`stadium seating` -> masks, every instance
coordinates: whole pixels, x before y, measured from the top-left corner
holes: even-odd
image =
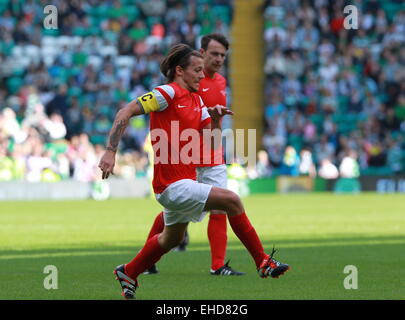
[[[390,143],[392,139],[405,150],[405,119],[397,113],[394,120],[388,119],[389,109],[400,108],[401,86],[405,82],[404,68],[405,61],[400,58],[405,42],[405,5],[399,1],[378,1],[373,3],[376,7],[371,9],[369,1],[360,2],[355,4],[361,14],[369,14],[370,25],[366,26],[364,20],[360,20],[359,30],[346,30],[342,25],[338,34],[333,32],[334,15],[343,10],[346,2],[320,1],[288,1],[268,0],[264,7],[265,30],[263,34],[266,45],[267,58],[271,58],[277,50],[281,50],[282,56],[278,58],[279,72],[267,72],[267,82],[265,86],[265,95],[271,95],[275,92],[281,92],[282,104],[288,106],[287,111],[282,116],[285,120],[280,122],[284,128],[278,132],[285,132],[286,145],[292,145],[299,151],[304,147],[309,148],[313,153],[318,141],[313,141],[309,144],[302,140],[305,128],[298,123],[292,128],[288,121],[297,111],[304,119],[308,119],[317,127],[318,139],[325,133],[335,152],[333,162],[338,166],[344,154],[351,149],[356,149],[362,174],[388,175],[398,171],[398,167],[392,169],[387,161],[394,149]],[[291,52],[296,52],[305,72],[296,79],[300,88],[298,98],[293,105],[287,101],[288,96],[284,91],[289,79],[282,64],[289,59]],[[379,161],[371,161],[374,155],[370,152],[373,148],[382,149],[379,155]],[[305,90],[309,79],[314,77],[316,81],[307,94]],[[322,11],[326,12],[324,24],[317,19]],[[359,33],[367,27],[368,32],[360,42]],[[378,65],[377,73],[373,73],[370,68],[373,61]],[[396,56],[400,59],[390,65],[390,55]],[[321,160],[317,155],[313,155],[314,164],[319,165]],[[326,67],[325,62],[329,53],[332,67]],[[348,138],[346,146],[341,144],[340,135]],[[385,77],[393,73],[387,70],[397,70],[396,74],[389,79]],[[299,38],[302,34],[307,34],[306,43]],[[326,79],[333,70],[337,70],[336,75]],[[266,125],[277,127],[276,123],[267,121]],[[335,126],[333,129],[326,119],[330,119]],[[304,45],[313,49],[309,53]],[[330,44],[327,52],[324,43]],[[275,77],[281,80],[277,83],[273,81]],[[387,41],[390,36],[396,40]],[[310,109],[309,103],[312,99],[313,104]],[[349,76],[345,73],[349,69]],[[403,164],[401,170],[405,171]]]
[[[69,3],[59,14],[59,29],[45,29],[42,24],[42,9],[38,3],[33,17],[21,11],[17,16],[9,15],[11,0],[0,0],[0,82],[5,91],[0,90],[0,115],[7,106],[13,109],[22,131],[22,124],[38,102],[42,104],[48,117],[52,111],[62,113],[67,131],[65,143],[69,146],[73,137],[85,133],[93,144],[104,144],[106,134],[100,130],[110,124],[117,109],[140,93],[149,89],[163,81],[157,64],[174,42],[181,41],[198,48],[201,35],[216,30],[216,21],[221,20],[229,30],[233,16],[233,1],[199,0],[192,15],[193,34],[185,34],[187,28],[182,28],[192,7],[186,0],[155,0],[166,9],[152,16],[142,6],[148,1],[140,0],[124,0],[109,2],[96,6],[90,1],[83,1],[79,7]],[[399,170],[386,160],[398,157],[393,146],[400,145],[401,172],[405,171],[405,134],[403,93],[404,63],[400,50],[404,45],[404,4],[395,0],[378,2],[383,14],[372,11],[372,26],[366,35],[371,37],[360,41],[355,31],[341,31],[341,36],[332,32],[331,28],[336,10],[344,10],[335,6],[333,2],[321,1],[268,0],[263,7],[264,31],[274,26],[269,16],[285,17],[277,22],[286,34],[292,37],[289,42],[282,37],[276,41],[263,38],[266,58],[272,56],[276,48],[280,47],[283,59],[289,59],[291,51],[297,52],[304,71],[289,84],[287,74],[267,74],[264,68],[265,96],[276,89],[286,109],[277,131],[285,142],[283,149],[289,144],[299,151],[305,147],[314,152],[322,136],[326,134],[334,149],[334,162],[337,167],[348,147],[356,149],[361,170],[365,174],[390,174]],[[141,124],[130,128],[130,137],[122,143],[122,152],[134,149],[143,154],[142,146],[148,122],[146,117]],[[295,36],[305,34],[303,17],[317,14],[326,7],[329,31],[322,29],[320,22],[312,18],[310,25],[313,36],[311,41],[300,43]],[[328,82],[324,78],[330,69],[321,70],[324,58],[321,53],[329,50],[338,69],[337,76]],[[0,145],[10,153],[14,137],[0,130]],[[304,132],[306,118],[316,127],[316,138],[307,142]],[[292,101],[284,88],[292,83],[298,86],[298,95]],[[370,150],[382,147],[378,160],[373,162]],[[395,109],[395,121],[386,120],[388,109]],[[166,18],[168,14],[184,17],[175,23]],[[368,9],[369,1],[365,1],[359,9],[364,14]],[[281,171],[277,163],[272,163],[273,175]],[[326,51],[322,46],[326,38],[332,46]],[[384,26],[382,33],[375,26],[377,19]],[[45,134],[39,130],[44,145],[49,142]],[[313,153],[313,160],[317,166],[322,159]],[[347,145],[340,145],[340,136],[347,137]],[[64,84],[68,87],[65,93],[57,94]],[[342,70],[351,70],[348,79],[344,77]],[[292,120],[297,113],[301,122],[294,124]],[[243,45],[236,43],[232,50],[239,50]],[[313,50],[306,52],[303,45],[309,45]],[[372,69],[372,61],[377,63],[377,71]],[[108,66],[112,66],[112,76],[107,73]],[[274,77],[279,78],[278,85],[273,84]],[[398,58],[391,63],[390,54]],[[394,80],[383,80],[395,74]],[[379,168],[369,165],[378,162]],[[369,49],[361,45],[367,41]],[[311,81],[312,77],[316,80],[313,88]],[[138,28],[137,21],[144,22]],[[267,125],[276,125],[270,121]]]
[[[3,112],[7,107],[12,108],[19,125],[18,132],[9,133],[0,128],[0,149],[6,151],[8,160],[14,161],[13,156],[14,135],[27,136],[23,144],[27,159],[34,147],[29,137],[35,132],[39,133],[44,159],[47,150],[53,150],[53,171],[65,178],[70,178],[74,176],[75,159],[71,155],[75,149],[73,140],[85,134],[93,145],[85,143],[88,154],[86,161],[95,166],[95,145],[105,143],[106,135],[105,128],[110,127],[115,113],[118,108],[141,93],[165,81],[159,71],[158,64],[171,45],[180,40],[198,48],[201,35],[214,29],[214,24],[218,19],[229,26],[232,18],[232,1],[199,0],[192,22],[194,34],[185,34],[180,27],[189,14],[188,1],[156,0],[154,5],[162,4],[166,9],[153,15],[144,10],[145,0],[121,0],[94,5],[94,1],[86,0],[78,3],[65,2],[66,6],[58,6],[58,29],[47,29],[43,27],[43,10],[41,2],[33,2],[33,16],[26,10],[14,11],[10,16],[11,0],[0,0],[0,88],[5,88],[6,92],[0,91],[0,125],[3,121]],[[132,122],[128,137],[122,140],[122,152],[137,152],[136,161],[143,163],[146,156],[142,148],[148,123],[148,118]],[[66,127],[67,135],[63,141],[52,141],[40,122],[36,122],[32,129],[22,126],[30,116],[47,119],[53,112],[61,113]],[[165,15],[176,7],[185,19],[171,29],[173,22],[165,20]],[[58,170],[60,163],[66,160],[70,161],[71,175],[67,176]],[[46,114],[36,114],[37,104],[41,104]],[[138,30],[136,24],[139,20],[143,22],[142,28]],[[153,33],[158,23],[160,28],[155,35]],[[16,179],[24,179],[24,174],[14,177]],[[59,151],[55,153],[54,145],[58,145]],[[112,69],[112,74],[107,73],[110,65]],[[20,31],[18,23],[23,25]],[[25,175],[30,174],[27,168]]]

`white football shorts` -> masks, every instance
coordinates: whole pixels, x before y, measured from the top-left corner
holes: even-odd
[[[197,167],[197,181],[201,183],[212,185],[212,186],[227,189],[227,168],[225,164],[221,164],[223,165],[218,165],[210,167]]]
[[[183,179],[170,184],[161,194],[155,194],[156,199],[164,208],[164,219],[165,225],[171,225],[179,223],[196,222],[202,221],[206,214],[203,210],[212,187],[212,185],[205,184],[189,179]]]
[[[197,167],[197,181],[201,183],[208,184],[220,188],[227,189],[227,168],[225,164],[209,167]],[[224,214],[224,212],[216,210],[218,211],[211,211],[211,214]]]

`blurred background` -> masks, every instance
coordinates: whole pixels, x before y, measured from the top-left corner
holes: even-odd
[[[145,196],[150,193],[149,182],[151,177],[150,146],[147,142],[149,116],[134,118],[123,137],[114,178],[124,183],[111,188],[101,184],[97,164],[117,110],[141,94],[164,82],[159,69],[160,62],[172,45],[182,42],[198,49],[201,37],[212,32],[219,32],[229,37],[231,45],[226,64],[221,72],[228,79],[228,105],[235,113],[234,117],[225,119],[224,128],[257,129],[257,164],[248,168],[236,159],[229,167],[230,187],[242,195],[265,192],[317,191],[356,192],[364,191],[405,192],[405,5],[399,0],[328,1],[324,0],[249,0],[116,0],[112,1],[78,0],[64,1],[0,0],[0,199],[26,199],[33,183],[39,186],[36,198],[132,196]],[[358,29],[345,29],[346,5],[354,5],[358,10]],[[44,20],[48,14],[43,11],[48,4],[57,8],[57,29],[44,28]],[[75,196],[73,191],[64,183],[72,181],[91,186],[87,191]],[[64,187],[59,194],[51,193],[45,184]],[[129,182],[134,183],[133,189],[127,187]]]

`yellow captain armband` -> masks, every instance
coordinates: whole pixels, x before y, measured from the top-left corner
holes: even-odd
[[[156,111],[159,111],[160,109],[157,98],[156,97],[154,93],[155,92],[148,92],[141,96],[137,99],[143,109],[145,114]]]

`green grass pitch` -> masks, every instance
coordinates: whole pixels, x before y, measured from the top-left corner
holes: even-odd
[[[290,264],[292,269],[279,279],[262,279],[258,277],[252,259],[228,226],[228,247],[227,256],[235,269],[247,272],[245,277],[214,277],[209,275],[210,260],[209,247],[206,233],[208,217],[203,222],[189,225],[190,243],[187,252],[171,252],[164,256],[158,265],[160,271],[158,275],[141,275],[137,298],[141,300],[179,299],[183,300],[206,299],[237,300],[308,299],[405,299],[405,196],[400,194],[384,195],[370,193],[355,195],[324,194],[254,195],[244,199],[246,211],[268,251],[275,245],[278,250],[275,258]],[[126,199],[101,202],[89,201],[0,202],[0,299],[121,299],[119,285],[111,272],[117,264],[129,262],[142,246],[156,214],[162,209],[154,199]],[[44,267],[53,264],[58,270],[58,289],[44,289]],[[343,269],[348,265],[356,266],[358,273],[358,288],[349,290],[344,287],[345,274]]]

